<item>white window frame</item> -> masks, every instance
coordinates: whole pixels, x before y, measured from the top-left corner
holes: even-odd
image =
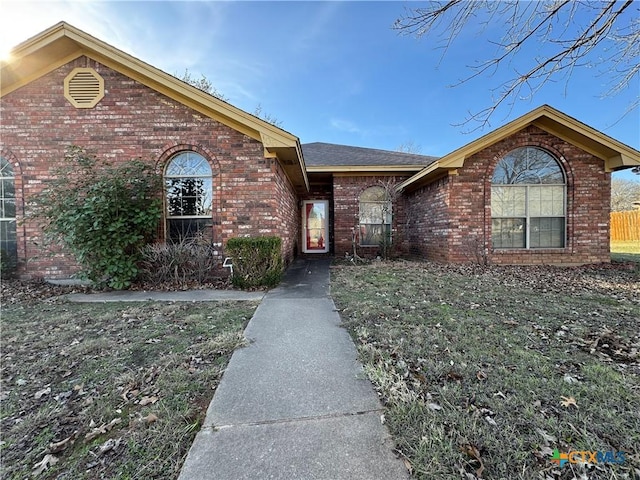
[[[171,237],[170,229],[169,225],[171,220],[213,220],[213,171],[209,162],[206,157],[197,152],[190,150],[186,150],[177,153],[170,158],[165,167],[163,178],[164,187],[165,217],[165,240],[176,240]],[[167,184],[167,180],[176,179],[191,179],[202,179],[207,181],[211,187],[208,193],[210,202],[209,213],[200,215],[170,215],[169,198]],[[191,174],[171,175],[167,174],[171,163],[177,160],[180,156],[187,154],[192,154],[202,158],[208,167],[209,171],[209,175],[199,175]]]
[[[507,188],[517,188],[524,189],[525,193],[524,199],[525,215],[521,216],[517,215],[494,215],[492,210],[491,220],[496,219],[520,219],[524,220],[524,231],[525,247],[493,247],[496,249],[505,250],[509,249],[514,250],[530,249],[531,250],[555,248],[565,248],[567,244],[567,191],[566,184],[492,184],[492,190],[494,187]],[[530,191],[533,186],[533,188],[544,187],[563,187],[563,215],[530,215]],[[563,225],[562,246],[531,247],[531,219],[537,219],[539,218],[559,218],[563,219]]]
[[[524,247],[509,246],[505,247],[492,245],[494,250],[529,250],[552,249],[565,249],[568,243],[567,234],[567,180],[566,173],[557,158],[545,149],[535,146],[519,147],[508,153],[498,164],[495,169],[513,152],[520,149],[535,149],[540,150],[553,159],[559,169],[563,179],[563,183],[495,183],[491,182],[491,201],[492,243],[493,245],[493,219],[512,219],[516,220],[520,219],[524,221]],[[530,208],[531,189],[544,187],[562,187],[563,191],[562,196],[562,215],[553,214],[551,215],[531,215]],[[531,246],[531,219],[559,218],[563,219],[562,246]],[[524,190],[524,215],[496,215],[493,201],[494,187],[505,189],[515,188]]]
[[[389,196],[382,186],[373,185],[363,190],[358,198],[359,202],[358,203],[359,212],[358,219],[358,232],[359,236],[358,243],[360,247],[379,247],[381,242],[375,243],[364,243],[363,232],[367,227],[381,227],[382,231],[382,235],[388,235],[390,245],[392,241],[393,205],[391,199],[383,200],[362,200],[362,196],[368,191],[372,189],[379,189],[383,191],[385,196]],[[384,215],[381,222],[371,223],[367,222],[367,223],[362,222],[363,216],[363,204],[374,205],[379,205],[381,214]]]
[[[17,208],[15,186],[15,173],[11,164],[5,157],[1,157],[0,169],[0,200],[2,203],[3,207],[0,212],[0,222],[3,226],[3,236],[7,235],[7,239],[2,238],[3,241],[9,241],[8,237],[11,232],[15,238],[16,238],[14,248],[6,253],[9,257],[9,261],[13,263],[17,262]],[[12,201],[14,206],[14,217],[4,217],[5,210],[4,205],[7,200]],[[5,192],[4,188],[5,182],[11,182],[13,189],[13,197],[5,197]]]

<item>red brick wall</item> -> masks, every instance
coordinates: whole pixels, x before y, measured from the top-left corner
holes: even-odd
[[[412,247],[424,257],[439,260],[457,262],[486,262],[497,264],[570,264],[610,262],[609,239],[610,175],[605,172],[603,161],[560,139],[534,126],[530,126],[511,137],[495,144],[465,160],[464,167],[458,170],[459,175],[450,175],[447,181],[425,187],[412,194],[410,198],[423,205],[424,223],[414,228],[417,238],[412,239]],[[522,146],[536,146],[547,150],[560,161],[567,177],[567,209],[566,213],[567,241],[565,248],[519,250],[491,249],[491,180],[495,167],[502,157],[514,149]],[[450,227],[447,245],[448,253],[443,255],[444,244],[440,239],[445,237],[447,222]],[[443,211],[447,187],[449,198],[448,209],[449,221]],[[437,239],[432,232],[441,232]]]
[[[334,239],[334,251],[336,256],[344,256],[346,252],[352,253],[352,229],[358,225],[359,205],[359,196],[367,188],[373,186],[381,186],[380,181],[398,183],[407,177],[361,176],[344,176],[334,175],[333,182]],[[392,254],[400,255],[408,252],[408,243],[406,233],[404,229],[406,218],[406,198],[400,197],[394,201],[392,217],[393,221],[392,227],[394,232]],[[379,247],[358,247],[357,254],[364,257],[376,257],[379,253]]]
[[[299,204],[298,197],[291,183],[285,173],[281,165],[277,162],[273,162],[274,170],[274,184],[275,190],[273,198],[274,204],[272,214],[276,219],[276,223],[269,234],[266,231],[259,233],[266,235],[268,234],[272,235],[276,234],[282,238],[283,244],[283,257],[286,264],[291,263],[298,251],[299,247],[301,234],[300,230],[301,226]]]
[[[39,192],[56,167],[62,164],[66,147],[73,144],[84,147],[88,152],[116,163],[139,157],[162,168],[172,154],[186,148],[193,149],[204,155],[210,162],[214,173],[214,241],[224,244],[229,237],[241,235],[278,235],[283,237],[285,258],[291,259],[298,227],[297,199],[292,186],[275,159],[264,159],[262,144],[161,94],[94,61],[83,57],[59,68],[2,98],[0,103],[2,147],[11,152],[23,172],[19,190],[25,196],[18,199],[21,206]],[[26,219],[19,242],[19,258],[29,261],[21,265],[22,276],[64,277],[75,272],[77,268],[69,256],[48,259],[41,245],[41,231],[36,222]],[[76,109],[64,97],[63,79],[74,67],[88,67],[95,69],[105,80],[105,97],[93,109]]]
[[[450,206],[450,190],[451,182],[449,177],[444,177],[414,192],[407,194],[408,213],[407,228],[410,251],[411,255],[435,261],[444,262],[449,261],[449,244],[451,235]]]

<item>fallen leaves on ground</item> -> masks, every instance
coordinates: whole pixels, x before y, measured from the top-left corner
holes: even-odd
[[[182,303],[78,304],[65,301],[58,294],[73,292],[74,288],[15,282],[9,286],[2,282],[3,318],[2,372],[0,390],[3,414],[0,422],[2,457],[0,477],[10,480],[22,480],[32,472],[40,479],[72,478],[77,479],[129,477],[138,478],[138,469],[143,468],[150,478],[170,478],[184,459],[231,353],[245,341],[242,332],[256,305],[252,303],[189,304]]]
[[[115,418],[108,423],[104,423],[98,427],[93,427],[91,431],[84,436],[85,442],[89,442],[101,435],[103,435],[110,431],[113,427],[121,422],[121,418]]]
[[[578,406],[575,398],[573,397],[569,397],[561,396],[562,400],[561,403],[564,407],[568,408],[574,406],[572,407],[578,408]]]
[[[34,465],[32,475],[35,476],[39,476],[44,472],[51,466],[55,465],[59,460],[58,458],[51,454],[46,454],[42,460]]]
[[[591,266],[566,268],[543,266],[528,267],[457,265],[397,261],[355,267],[338,265],[332,270],[332,291],[344,325],[354,338],[362,362],[386,409],[386,422],[397,444],[414,466],[414,476],[419,479],[440,478],[505,478],[562,477],[551,472],[550,459],[554,449],[566,451],[584,445],[612,445],[634,452],[635,438],[624,432],[635,431],[640,418],[633,406],[638,404],[640,332],[637,321],[640,316],[640,271],[617,265]],[[476,446],[478,455],[470,448],[462,449],[471,462],[452,452],[450,439],[462,438],[460,445]],[[622,476],[633,472],[640,464],[631,454],[627,466],[617,466]],[[589,476],[599,480],[608,479],[607,470],[595,470]]]
[[[470,444],[466,444],[462,446],[461,445],[460,450],[479,464],[478,468],[474,471],[477,478],[481,478],[485,468],[482,458],[481,458],[479,449],[474,445]]]

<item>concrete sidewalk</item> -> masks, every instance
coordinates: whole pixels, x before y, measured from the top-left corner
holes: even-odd
[[[329,293],[329,259],[301,259],[291,266],[282,285],[267,293],[244,332],[252,344],[234,353],[208,410],[205,421],[193,444],[178,480],[305,479],[341,480],[346,479],[405,479],[409,477],[402,461],[395,457],[388,433],[380,420],[382,409],[377,397],[356,359],[356,351],[350,336],[340,325],[340,319]]]
[[[205,289],[201,290],[175,291],[113,291],[101,293],[92,293],[88,294],[76,293],[64,295],[69,301],[83,303],[122,302],[153,301],[208,302],[206,301],[260,301],[265,295],[264,291],[248,292],[233,290],[212,290]]]

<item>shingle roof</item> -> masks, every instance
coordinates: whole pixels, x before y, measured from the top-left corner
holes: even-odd
[[[421,166],[427,166],[439,159],[437,157],[359,147],[318,142],[301,145],[306,166],[400,166],[404,165]]]

